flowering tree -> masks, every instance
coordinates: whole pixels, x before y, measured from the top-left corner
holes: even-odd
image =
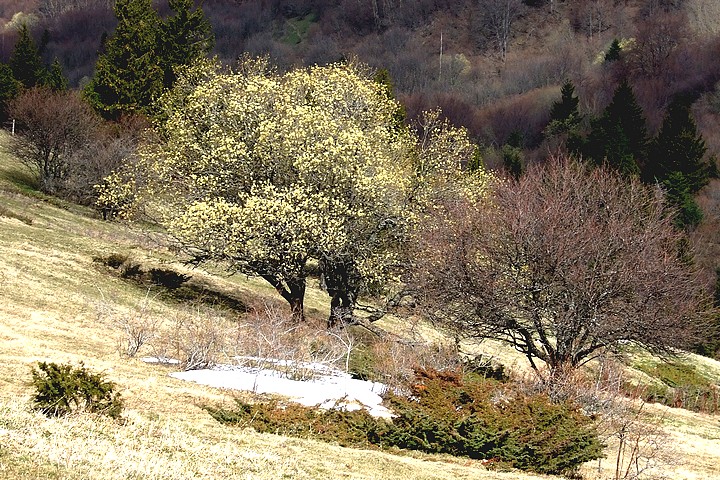
[[[358,293],[384,283],[398,264],[399,249],[408,234],[415,215],[409,206],[416,143],[409,130],[398,126],[395,117],[399,105],[357,65],[336,65],[296,70],[282,75],[274,73],[261,61],[245,61],[236,73],[227,73],[206,62],[189,69],[162,103],[164,123],[157,128],[157,140],[143,148],[135,172],[142,171],[131,190],[122,173],[109,177],[101,188],[100,203],[121,205],[132,194],[134,208],[141,207],[159,221],[195,261],[222,260],[233,271],[263,277],[287,300],[296,319],[302,319],[308,260],[318,262],[327,292],[332,296],[330,325],[351,312]]]

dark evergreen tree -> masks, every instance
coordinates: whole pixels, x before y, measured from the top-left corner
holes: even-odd
[[[105,52],[99,56],[94,77],[85,89],[86,97],[97,111],[107,118],[117,118],[123,113],[137,112],[148,113],[152,101],[162,93],[164,72],[158,53],[158,42],[160,30],[160,20],[157,13],[153,8],[151,0],[116,0],[114,9],[118,22],[114,35],[107,40]]]
[[[170,89],[177,79],[174,69],[178,66],[191,64],[197,59],[205,56],[212,50],[215,41],[210,24],[200,7],[194,8],[194,0],[169,0],[169,5],[174,13],[163,22],[160,27],[159,44],[160,59],[163,72],[163,86]]]
[[[394,100],[396,99],[395,90],[395,86],[391,76],[387,69],[382,68],[377,70],[374,76],[374,80],[382,86],[385,94],[389,98]],[[398,129],[402,128],[406,122],[407,113],[404,105],[398,102],[398,106],[393,115],[394,122]]]
[[[591,131],[584,151],[585,155],[595,160],[598,164],[606,163],[611,167],[627,175],[635,175],[640,172],[639,165],[643,163],[647,153],[647,131],[645,118],[631,87],[624,79],[614,92],[612,101],[604,111],[601,117],[593,122]]]
[[[571,80],[566,80],[561,89],[561,97],[559,101],[553,102],[550,113],[551,122],[552,121],[566,122],[571,121],[576,124],[580,119],[579,110],[578,112],[579,98],[575,94],[575,88]]]
[[[7,117],[7,102],[15,98],[19,94],[22,84],[16,80],[9,65],[0,62],[0,120],[5,120]]]
[[[38,48],[32,38],[29,29],[26,24],[22,24],[19,30],[19,36],[11,55],[9,64],[15,79],[19,81],[25,88],[32,88],[40,83],[44,76],[44,70]]]
[[[619,60],[622,49],[618,40],[619,39],[614,39],[604,57],[605,62],[611,62]]]
[[[41,60],[45,53],[50,40],[50,34],[48,30],[44,28],[38,47],[38,52],[41,58]]]
[[[676,209],[674,220],[675,226],[680,229],[691,229],[699,225],[703,218],[703,213],[693,197],[689,183],[685,177],[681,172],[672,172],[666,179],[661,182],[668,204]]]
[[[668,203],[676,208],[675,222],[678,227],[685,228],[695,227],[702,221],[703,213],[693,197],[708,181],[712,169],[709,161],[705,160],[706,148],[705,143],[698,131],[690,110],[690,101],[680,95],[674,99],[668,107],[662,126],[657,136],[651,144],[648,159],[643,168],[643,179],[649,183],[660,183],[665,191]]]
[[[553,102],[550,113],[550,122],[545,131],[545,135],[553,135],[566,134],[571,135],[577,132],[580,123],[582,119],[578,109],[579,99],[575,94],[575,88],[573,84],[570,80],[566,80],[561,89],[561,98],[557,101]]]
[[[504,167],[509,174],[516,180],[520,178],[524,170],[523,165],[523,154],[521,149],[508,143],[504,145],[501,151]]]
[[[43,79],[43,84],[52,90],[57,92],[66,90],[68,86],[68,82],[67,78],[63,75],[62,67],[58,59],[56,58],[48,70],[44,80]]]
[[[682,175],[685,186],[690,193],[695,193],[707,184],[711,170],[709,162],[704,159],[707,149],[701,135],[698,133],[696,123],[692,117],[688,100],[678,97],[672,101],[668,108],[660,130],[657,136],[651,144],[649,156],[643,170],[643,177],[648,183],[668,181],[675,172]]]

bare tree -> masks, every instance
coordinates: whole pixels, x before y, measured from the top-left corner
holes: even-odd
[[[76,92],[55,92],[40,88],[28,90],[9,104],[9,114],[19,122],[18,135],[12,144],[12,151],[29,167],[37,173],[41,190],[86,205],[92,205],[98,196],[94,186],[132,157],[148,124],[144,117],[127,116],[112,124],[105,124]]]
[[[11,148],[21,161],[37,173],[41,189],[48,193],[55,193],[68,176],[70,171],[70,159],[86,145],[93,142],[99,129],[100,121],[89,106],[75,92],[55,92],[41,88],[35,88],[27,91],[10,103],[8,111],[11,118],[17,119],[19,133]]]
[[[681,233],[674,231],[660,194],[634,181],[628,183],[605,169],[590,170],[570,160],[555,159],[545,166],[535,166],[517,181],[498,181],[492,198],[472,204],[455,199],[447,201],[427,225],[418,243],[417,270],[413,280],[421,293],[417,300],[434,318],[467,337],[499,339],[526,355],[534,370],[541,371],[535,360],[545,361],[553,376],[581,365],[596,354],[624,343],[634,343],[661,354],[690,340],[706,299],[706,290],[682,249],[687,245]]]
[[[615,6],[612,0],[580,0],[570,4],[570,16],[575,27],[579,30],[585,32],[587,36],[591,39],[598,36],[612,26],[611,19]]]
[[[663,72],[670,69],[668,65],[674,53],[684,41],[687,34],[687,21],[685,17],[676,13],[660,13],[649,18],[640,24],[636,38],[635,44],[631,50],[630,58],[632,67],[641,75],[653,78],[660,76]]]
[[[480,5],[484,12],[485,20],[488,27],[500,53],[502,61],[506,59],[509,42],[512,34],[512,27],[514,22],[520,14],[523,6],[522,0],[483,0]]]

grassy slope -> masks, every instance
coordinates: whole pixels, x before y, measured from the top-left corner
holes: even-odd
[[[27,192],[29,180],[20,165],[5,153],[0,151],[0,478],[36,479],[137,478],[164,479],[198,478],[307,479],[341,478],[364,479],[517,479],[548,478],[515,473],[488,472],[479,462],[420,454],[396,455],[352,449],[219,426],[198,405],[231,401],[233,394],[175,380],[167,376],[168,369],[118,355],[118,331],[113,325],[107,311],[132,311],[145,302],[145,290],[104,273],[92,262],[92,257],[121,251],[148,262],[169,262],[173,258],[147,234],[93,218],[92,212],[76,207],[61,208]],[[30,368],[37,360],[84,362],[89,368],[106,372],[108,377],[120,385],[126,402],[126,425],[82,415],[66,419],[47,419],[28,409]],[[674,478],[720,478],[720,429],[718,419],[682,411],[662,410],[665,431],[671,435],[682,463],[670,474]],[[218,278],[212,280],[228,289],[240,289],[240,296],[273,299],[273,291],[258,282]],[[311,313],[321,319],[326,313],[322,293],[313,291],[309,298]],[[178,307],[151,300],[153,314],[162,319],[174,316]],[[587,478],[598,478],[594,464],[585,468]],[[0,133],[0,145],[9,140]],[[613,464],[610,457],[602,467]],[[658,409],[650,409],[655,419]]]
[[[145,234],[94,219],[90,211],[75,207],[69,211],[20,192],[27,181],[21,166],[4,152],[0,153],[0,339],[0,478],[153,478],[162,479],[207,478],[344,478],[365,479],[406,478],[429,479],[451,478],[516,479],[518,475],[487,472],[478,462],[423,455],[396,456],[385,453],[353,450],[310,441],[258,434],[249,430],[231,429],[217,424],[198,405],[232,401],[230,393],[189,384],[168,377],[165,367],[153,366],[117,354],[117,335],[104,312],[111,308],[117,310],[136,308],[144,302],[145,290],[108,275],[94,265],[91,257],[120,251],[145,260],[167,261],[170,257]],[[91,369],[107,372],[107,377],[120,385],[126,402],[126,426],[85,416],[57,420],[45,418],[28,410],[30,369],[37,360],[77,363],[82,360]],[[271,290],[250,281],[241,288],[258,296],[271,295]],[[176,307],[155,302],[152,307],[155,315],[172,317]],[[323,307],[317,307],[315,315],[323,316]],[[233,286],[229,281],[220,278],[215,281]],[[310,298],[322,299],[318,292]]]

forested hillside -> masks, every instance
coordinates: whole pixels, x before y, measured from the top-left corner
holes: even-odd
[[[467,127],[484,143],[504,144],[516,129],[521,132],[528,147],[537,146],[549,114],[549,107],[564,79],[574,80],[584,113],[597,116],[607,104],[620,76],[629,77],[653,132],[659,127],[665,108],[675,93],[713,93],[720,69],[713,60],[718,47],[718,5],[708,0],[634,0],[616,3],[612,0],[553,1],[489,0],[395,0],[245,1],[213,0],[203,2],[203,8],[213,26],[216,40],[215,52],[225,61],[232,61],[243,52],[268,53],[279,66],[332,62],[353,55],[374,67],[388,69],[411,117],[425,108],[439,104],[452,120]],[[114,30],[115,22],[108,0],[78,0],[67,2],[43,1],[3,2],[0,13],[5,23],[0,60],[8,60],[20,22],[27,20],[48,64],[58,57],[73,86],[90,76],[104,38]],[[614,39],[620,41],[620,63],[603,60]],[[168,14],[167,2],[155,2],[162,15]],[[701,113],[711,114],[713,102],[708,98]]]

